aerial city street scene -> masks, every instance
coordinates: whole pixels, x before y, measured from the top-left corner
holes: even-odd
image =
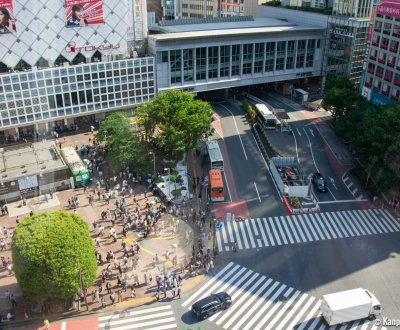
[[[222,1],[88,0],[0,0],[0,283],[0,329],[45,330],[326,330],[363,330],[400,328],[400,0],[242,0]]]

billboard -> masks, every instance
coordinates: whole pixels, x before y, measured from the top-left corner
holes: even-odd
[[[12,0],[0,0],[0,34],[11,33],[15,33],[16,31],[15,20],[13,11],[13,7]]]
[[[377,12],[378,14],[390,16],[400,18],[400,3],[396,0],[383,0],[381,1],[380,1],[377,8]]]
[[[65,0],[66,13],[67,21],[67,27],[82,27],[95,24],[99,24],[104,23],[103,14],[103,7],[102,0]]]

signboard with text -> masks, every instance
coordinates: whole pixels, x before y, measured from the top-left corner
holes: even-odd
[[[103,5],[102,0],[65,0],[66,13],[67,21],[67,27],[84,27],[89,25],[98,24],[104,23],[103,14]]]
[[[16,28],[14,15],[13,10],[13,1],[11,0],[0,0],[0,34],[12,33],[16,33]]]
[[[383,0],[378,4],[377,9],[377,14],[385,15],[400,18],[400,3],[399,1],[389,0]]]

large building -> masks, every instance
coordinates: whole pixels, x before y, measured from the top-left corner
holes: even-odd
[[[215,19],[211,21],[203,20],[193,20],[171,21],[157,27],[157,34],[150,34],[148,38],[149,52],[156,57],[156,63],[157,87],[159,91],[177,88],[195,92],[265,83],[274,83],[288,80],[303,79],[309,77],[317,77],[321,76],[323,53],[323,41],[326,28],[317,23],[318,19],[310,24],[306,19],[303,23],[274,18],[260,18],[238,17]]]
[[[375,103],[383,104],[387,104],[399,102],[400,90],[400,3],[392,1],[383,1],[378,4],[372,32],[370,49],[367,60],[364,82],[362,89],[362,94]]]
[[[152,99],[155,93],[154,61],[152,57],[134,58],[136,54],[141,52],[147,32],[146,21],[146,7],[138,0],[112,1],[88,0],[41,0],[3,0],[1,4],[4,18],[0,27],[0,72],[4,73],[0,77],[0,134],[11,139],[23,137],[55,129],[61,130],[70,129],[85,124],[88,120],[94,122],[95,116],[113,109],[125,109]]]

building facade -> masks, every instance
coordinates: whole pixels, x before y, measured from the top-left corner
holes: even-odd
[[[395,103],[399,102],[400,88],[400,4],[389,1],[383,1],[378,4],[372,32],[370,49],[367,57],[365,77],[362,89],[362,94],[374,103],[385,104]]]
[[[99,0],[63,1],[55,0],[9,0],[10,6],[4,8],[12,19],[0,31],[0,101],[0,134],[7,138],[29,137],[35,132],[43,132],[58,128],[63,129],[79,122],[80,117],[91,115],[93,121],[95,116],[114,109],[125,109],[152,99],[155,94],[154,60],[152,57],[132,58],[145,39],[147,32],[144,7],[135,0],[112,2],[103,2]]]
[[[275,19],[261,19],[243,20],[184,25],[171,25],[164,27],[164,34],[149,35],[149,52],[156,57],[156,64],[157,86],[159,91],[178,88],[193,92],[196,92],[240,86],[289,80],[307,77],[316,77],[321,75],[323,52],[322,42],[326,30],[317,26],[296,24]]]

